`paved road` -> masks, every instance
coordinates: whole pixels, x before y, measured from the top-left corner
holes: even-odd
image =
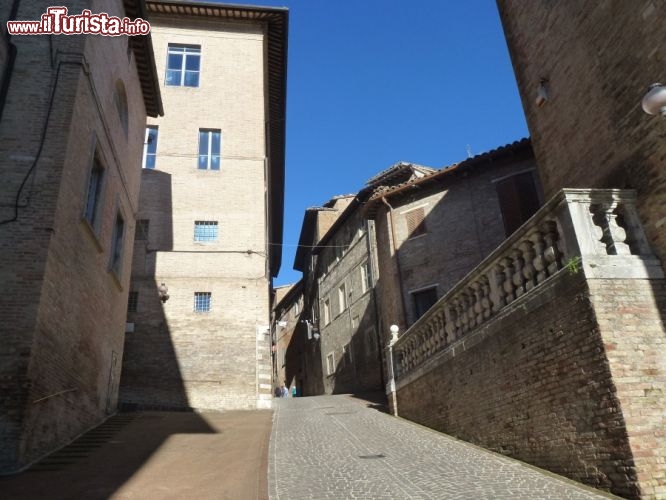
[[[522,463],[468,444],[401,419],[392,417],[368,406],[365,402],[346,396],[319,396],[321,397],[276,399],[269,453],[268,487],[270,500],[419,499],[531,499],[597,499],[609,496],[533,468]]]
[[[0,499],[5,500],[267,500],[266,481],[267,451],[271,427],[271,412],[266,410],[251,411],[232,411],[220,413],[153,412],[119,414],[66,447],[50,456],[22,474],[0,478]]]

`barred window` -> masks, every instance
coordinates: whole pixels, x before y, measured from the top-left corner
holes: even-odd
[[[212,242],[217,241],[218,237],[218,221],[195,221],[194,236],[194,241],[201,242]]]
[[[135,234],[135,241],[143,241],[148,239],[149,225],[150,220],[146,219],[138,219]]]
[[[134,291],[130,291],[129,293],[128,300],[128,312],[137,312],[138,306],[138,292]]]
[[[194,297],[194,312],[209,312],[211,309],[211,292],[195,292]]]

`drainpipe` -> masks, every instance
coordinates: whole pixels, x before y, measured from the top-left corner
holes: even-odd
[[[385,380],[384,371],[385,366],[382,354],[381,332],[380,313],[376,287],[375,264],[375,250],[373,247],[372,242],[376,240],[375,236],[374,225],[372,225],[373,237],[370,237],[370,230],[371,226],[370,221],[365,220],[366,234],[366,241],[368,256],[370,280],[372,287],[371,293],[372,293],[373,308],[375,317],[375,339],[377,347],[378,359],[380,371],[380,377],[381,387],[385,388],[386,384]]]
[[[9,57],[6,71],[0,83],[0,121],[1,121],[8,95],[11,78],[13,71],[17,53],[16,46],[11,41],[11,36],[7,30],[5,38],[9,49]],[[20,0],[14,0],[9,15],[8,21],[15,21],[17,16]]]
[[[404,322],[403,327],[406,328],[407,316],[406,307],[403,290],[404,289],[403,284],[402,272],[400,262],[399,254],[396,241],[396,235],[393,214],[394,209],[387,201],[385,197],[381,198],[383,204],[387,206],[389,210],[390,226],[392,238],[391,239],[393,250],[395,255],[397,268],[398,270],[397,274],[400,293],[402,310],[402,317]]]

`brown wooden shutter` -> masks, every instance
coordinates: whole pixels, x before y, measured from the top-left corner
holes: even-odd
[[[408,212],[405,214],[407,225],[408,234],[408,238],[410,238],[426,233],[425,214],[423,208],[418,208]]]

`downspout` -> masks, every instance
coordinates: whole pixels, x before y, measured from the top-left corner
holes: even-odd
[[[372,287],[372,298],[375,317],[375,333],[380,373],[380,381],[382,389],[386,386],[384,371],[385,364],[382,356],[383,350],[381,339],[381,329],[379,304],[377,297],[375,269],[375,252],[373,248],[372,241],[376,241],[374,228],[374,224],[372,225],[373,231],[373,238],[370,237],[370,232],[371,224],[369,220],[365,220],[366,232],[366,238],[367,250],[369,257],[369,266],[370,280]]]
[[[402,317],[405,324],[403,325],[398,325],[406,329],[407,317],[406,307],[403,290],[403,282],[401,265],[396,240],[396,235],[393,214],[394,209],[387,201],[383,195],[381,199],[384,205],[388,207],[389,210],[390,226],[392,236],[391,241],[396,260],[398,283],[400,292],[402,311]]]
[[[2,121],[2,117],[8,95],[11,78],[13,71],[17,53],[16,46],[11,41],[11,36],[7,30],[6,33],[6,40],[9,50],[9,56],[6,71],[0,84],[0,121]],[[15,21],[17,16],[20,0],[14,0],[11,9],[8,21]]]

